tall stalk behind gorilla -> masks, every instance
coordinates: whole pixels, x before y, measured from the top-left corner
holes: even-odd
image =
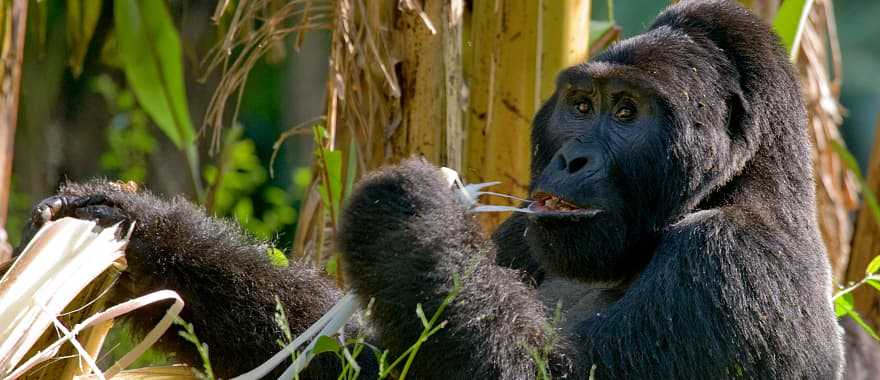
[[[582,378],[595,366],[597,378],[839,378],[843,361],[841,343],[830,299],[830,270],[816,225],[814,194],[804,110],[797,82],[783,48],[767,26],[731,1],[685,1],[664,11],[647,32],[619,43],[591,61],[562,71],[555,93],[534,118],[530,214],[515,214],[486,242],[468,210],[431,164],[416,159],[366,176],[354,192],[343,215],[339,244],[351,286],[363,300],[375,298],[371,320],[372,342],[398,355],[416,340],[422,327],[414,312],[419,302],[429,314],[452,288],[453,275],[463,275],[461,293],[443,313],[448,325],[421,349],[410,371],[414,378],[532,378],[537,371],[530,350],[549,348],[548,360],[554,376]],[[116,191],[110,185],[69,185],[39,205],[33,225],[41,224],[47,215],[137,222],[128,253],[130,267],[127,288],[136,293],[162,288],[178,290],[188,303],[184,317],[194,323],[198,335],[210,345],[214,365],[223,377],[245,371],[272,355],[279,332],[272,319],[275,293],[281,296],[292,328],[299,333],[339,296],[331,284],[305,265],[278,270],[267,263],[263,247],[225,223],[210,218],[187,203]],[[333,357],[314,364],[310,376],[335,378]],[[562,303],[564,319],[551,334],[546,327],[556,302]],[[134,321],[139,327],[158,317],[150,314]]]

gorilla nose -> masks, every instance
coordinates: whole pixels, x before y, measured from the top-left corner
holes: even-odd
[[[569,174],[575,174],[584,169],[589,170],[595,166],[595,159],[589,154],[578,152],[565,152],[563,151],[558,154],[556,158],[556,162],[558,170],[567,172]]]
[[[576,157],[566,163],[565,157],[562,157],[563,162],[562,164],[569,174],[573,174],[578,171],[582,168],[586,166],[590,161],[588,157],[585,156],[581,157]]]

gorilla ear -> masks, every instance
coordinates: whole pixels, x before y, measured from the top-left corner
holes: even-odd
[[[766,123],[766,120],[757,120],[756,118],[761,116],[755,113],[752,106],[743,93],[738,84],[726,101],[727,105],[728,115],[727,129],[731,140],[731,148],[737,169],[741,168],[756,152],[763,133],[763,128],[760,127],[759,123]]]
[[[751,129],[751,119],[746,115],[750,115],[750,105],[743,95],[740,89],[736,89],[726,101],[729,115],[727,128],[731,137],[736,141],[740,142],[744,142],[748,140],[748,135]]]

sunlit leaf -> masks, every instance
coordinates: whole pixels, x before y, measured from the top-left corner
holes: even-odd
[[[357,172],[357,154],[358,156],[357,142],[353,134],[348,150],[348,158],[346,166],[345,177],[345,187],[344,187],[346,194],[350,194],[353,188]]]
[[[66,11],[67,23],[67,37],[70,50],[68,57],[68,63],[74,76],[77,77],[81,74],[83,62],[90,43],[102,9],[102,0],[67,0],[67,7]]]
[[[282,251],[274,247],[270,247],[267,251],[267,255],[269,258],[273,266],[280,267],[289,267],[289,261]]]
[[[342,151],[338,150],[327,150],[319,147],[322,151],[320,157],[323,161],[323,168],[326,172],[326,183],[322,183],[319,189],[324,205],[330,209],[335,213],[338,213],[341,203],[342,177]]]
[[[774,29],[781,39],[784,46],[789,53],[789,55],[793,57],[799,46],[800,39],[810,10],[813,4],[813,0],[785,0],[782,4],[774,20],[773,25]]]
[[[834,299],[835,314],[839,318],[844,316],[848,316],[870,335],[875,339],[880,340],[880,338],[872,328],[863,320],[861,316],[854,308],[854,299],[853,294],[850,292]]]
[[[326,261],[324,265],[325,271],[328,274],[332,275],[336,275],[338,267],[338,255],[334,254]]]
[[[870,280],[866,280],[866,283],[874,288],[875,290],[880,291],[880,281],[872,279],[868,279]]]
[[[866,332],[872,337],[876,340],[880,340],[880,336],[878,336],[876,332],[865,322],[859,313],[854,310],[850,310],[847,314],[848,318],[849,317],[854,321]]]
[[[866,269],[866,274],[871,274],[876,273],[879,269],[880,271],[880,256],[877,256],[873,258],[869,264]]]
[[[851,293],[848,293],[836,298],[834,302],[835,312],[836,316],[839,317],[849,314],[853,309],[853,305],[854,299]]]
[[[140,104],[158,126],[178,148],[183,148],[193,140],[194,134],[187,104],[183,76],[181,47],[180,40],[164,1],[154,0],[114,0],[114,16],[118,49],[126,77]]]
[[[317,355],[326,352],[336,352],[341,349],[340,345],[333,339],[327,336],[323,335],[317,338],[317,340],[314,346],[311,351],[315,355]]]

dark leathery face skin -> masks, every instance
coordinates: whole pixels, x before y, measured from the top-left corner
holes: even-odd
[[[638,272],[650,256],[644,247],[657,239],[658,230],[670,216],[670,211],[656,206],[667,200],[659,189],[670,187],[663,182],[672,175],[670,129],[667,111],[654,91],[622,79],[594,77],[588,67],[574,67],[559,74],[556,94],[540,111],[532,139],[541,142],[538,150],[553,154],[546,158],[536,155],[531,194],[532,201],[526,240],[544,269],[561,275],[587,280],[605,281],[626,278]]]

